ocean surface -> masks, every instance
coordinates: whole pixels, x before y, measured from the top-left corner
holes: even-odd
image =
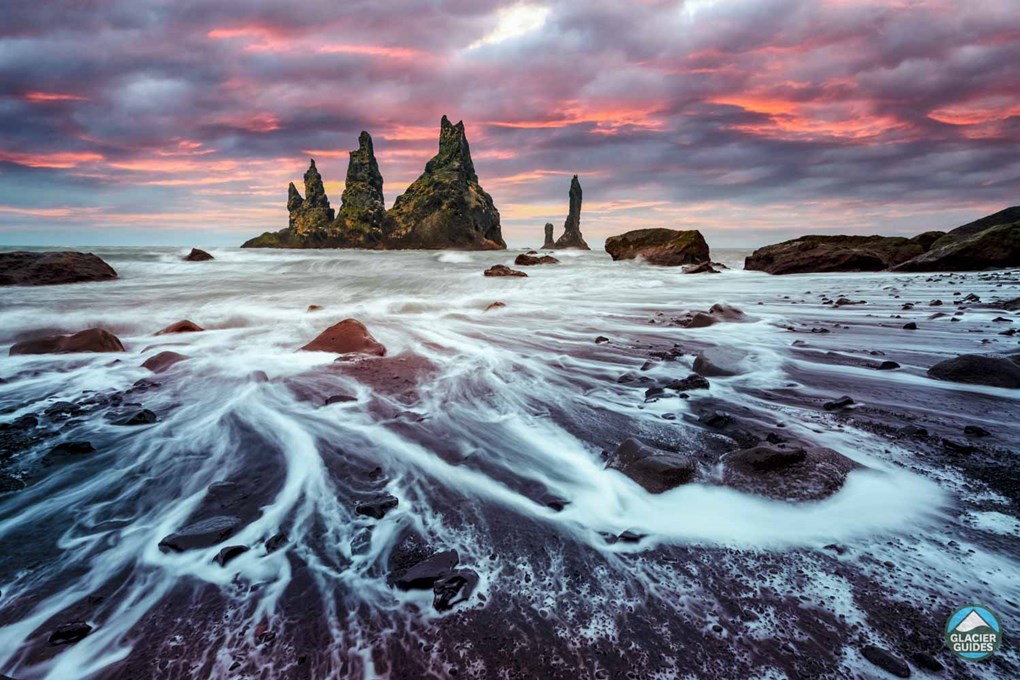
[[[638,262],[612,262],[605,253],[559,252],[561,264],[526,268],[528,278],[483,278],[488,265],[511,262],[517,253],[212,250],[214,262],[184,262],[185,249],[94,248],[121,276],[113,282],[0,290],[0,424],[36,414],[49,434],[16,454],[7,470],[26,487],[0,496],[0,671],[14,678],[163,677],[639,677],[876,677],[861,649],[876,644],[906,659],[919,650],[937,657],[954,677],[1015,677],[1020,661],[1011,643],[980,668],[945,653],[941,627],[952,608],[973,602],[988,606],[1007,622],[1020,620],[1020,524],[1016,499],[1001,477],[1016,476],[1018,391],[938,382],[924,375],[929,365],[958,354],[1017,350],[1017,338],[999,334],[1020,318],[989,303],[1018,296],[1016,275],[835,274],[776,277],[739,269],[746,251],[716,251],[714,259],[731,267],[715,275],[691,275]],[[717,459],[701,458],[699,480],[655,496],[606,465],[601,454],[634,435],[683,453],[734,447],[697,420],[706,407],[756,415],[862,464],[831,499],[797,503],[771,500],[720,485]],[[479,576],[474,592],[447,612],[435,610],[432,591],[395,589],[387,576],[394,552],[410,535],[432,551],[456,549],[460,564]],[[629,371],[655,381],[688,376],[696,351],[718,344],[744,352],[743,371],[689,397],[645,401],[645,386],[619,381]],[[7,356],[7,347],[20,339],[98,326],[117,334],[128,350],[122,354]],[[388,349],[387,359],[337,363],[335,354],[297,351],[325,328],[355,317]],[[236,535],[216,546],[178,553],[160,551],[159,542],[213,502],[244,523]],[[744,310],[746,321],[686,329],[672,320],[720,302]],[[992,433],[966,462],[954,463],[940,439],[960,440],[964,422]],[[67,621],[87,621],[92,632],[75,644],[50,645],[50,631]],[[382,519],[358,515],[355,506],[386,492],[399,501]],[[189,358],[154,376],[141,362],[166,349]],[[55,460],[50,450],[59,442],[88,440],[94,453]],[[918,444],[889,434],[908,423],[922,423],[932,434]],[[126,427],[116,418],[141,407],[158,415],[155,424]],[[155,336],[156,331],[186,318],[205,332]],[[849,412],[828,412],[819,405],[847,393],[857,402]],[[213,560],[225,544],[251,548],[222,567]],[[898,370],[876,371],[876,357],[900,363]],[[679,349],[674,360],[655,360],[653,352]],[[824,304],[841,297],[867,304]],[[954,304],[971,293],[982,303]]]

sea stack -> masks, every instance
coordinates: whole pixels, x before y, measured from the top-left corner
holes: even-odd
[[[506,245],[501,234],[500,217],[490,195],[480,186],[471,157],[463,123],[452,124],[444,115],[441,120],[439,151],[427,164],[423,173],[395,202],[387,217],[387,239],[389,248],[407,249],[454,248],[468,250],[482,250],[505,249]]]
[[[552,249],[556,247],[555,242],[553,237],[554,225],[551,223],[546,223],[544,229],[545,236],[544,241],[542,248],[545,249]]]
[[[305,198],[298,204],[296,200],[301,198],[293,184],[289,184],[288,195],[288,208],[294,206],[290,213],[290,224],[298,234],[302,234],[326,228],[334,221],[335,214],[326,195],[321,175],[318,171],[314,159],[311,159],[309,168],[304,175]]]
[[[375,247],[383,242],[383,226],[386,216],[386,212],[383,193],[383,180],[375,155],[371,137],[367,131],[361,131],[359,138],[359,149],[350,152],[344,191],[341,198],[341,206],[333,227],[334,231],[345,236],[351,243],[351,247]]]
[[[580,229],[580,216],[582,200],[582,192],[577,174],[572,177],[569,193],[569,211],[564,226],[564,232],[552,247],[557,248],[574,248],[586,250],[591,250],[583,238]]]

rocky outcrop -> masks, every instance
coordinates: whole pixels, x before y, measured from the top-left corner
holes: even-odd
[[[710,260],[709,248],[703,236],[698,230],[681,231],[663,228],[655,228],[630,231],[618,236],[611,237],[606,240],[605,249],[615,260],[642,258],[651,264],[665,266],[677,266],[691,264],[699,264]]]
[[[763,271],[773,274],[872,271],[881,271],[906,261],[925,252],[924,243],[930,239],[875,236],[810,235],[757,249],[745,259],[745,269]]]
[[[963,355],[937,363],[927,370],[927,376],[938,380],[1016,389],[1020,388],[1020,355],[1012,355],[1008,357],[989,355]]]
[[[873,236],[807,236],[757,249],[745,261],[745,269],[763,271],[773,274],[868,271],[888,270],[912,272],[947,271],[969,271],[1020,266],[1020,206],[1008,208],[947,232],[927,231],[912,238]]]
[[[306,195],[303,199],[292,183],[288,192],[289,227],[277,232],[267,232],[245,243],[242,247],[297,248],[446,249],[485,250],[506,248],[501,233],[500,218],[491,198],[479,185],[462,121],[453,126],[444,115],[441,122],[439,152],[428,162],[422,175],[398,198],[389,212],[384,209],[383,180],[376,160],[370,135],[363,131],[359,138],[359,148],[351,152],[341,207],[334,216],[313,160],[305,179]]]
[[[505,249],[506,245],[501,234],[500,217],[490,195],[480,186],[471,157],[463,123],[452,124],[443,115],[440,130],[439,151],[426,165],[424,172],[395,202],[387,217],[387,247],[409,249],[453,248],[471,250]]]
[[[955,229],[933,241],[926,252],[894,267],[898,271],[971,271],[975,270],[1016,267],[1020,266],[1020,207],[1012,207]]]
[[[161,373],[167,370],[174,365],[189,358],[188,356],[171,351],[165,351],[157,354],[146,360],[141,366],[155,373]]]
[[[97,328],[92,328],[70,335],[63,335],[47,336],[21,342],[14,344],[10,350],[10,355],[85,353],[120,352],[126,351],[123,345],[116,336],[105,330]]]
[[[545,235],[542,249],[555,249],[555,241],[553,237],[554,227],[553,223],[546,223],[544,227],[544,233]]]
[[[612,454],[607,455],[607,467],[619,471],[641,485],[646,491],[656,494],[664,492],[691,481],[696,473],[696,467],[693,461],[686,456],[652,447],[636,439],[627,439]]]
[[[193,248],[188,255],[183,258],[186,261],[196,262],[201,261],[210,261],[216,259],[210,254],[202,249]],[[293,185],[291,185],[292,189]]]
[[[582,192],[577,175],[573,175],[569,191],[569,211],[564,226],[564,232],[551,247],[556,249],[567,248],[574,248],[586,250],[591,250],[583,238],[580,229],[580,216],[582,200]],[[551,231],[547,230],[547,241]]]
[[[71,251],[61,252],[39,252],[17,251],[0,254],[0,285],[23,285],[27,286],[48,285],[110,280],[118,278],[116,271],[96,255]]]
[[[200,332],[204,330],[203,328],[194,323],[189,320],[181,320],[170,325],[154,334],[158,336],[161,335],[185,333]]]
[[[307,351],[319,351],[340,354],[360,354],[378,356],[385,356],[386,348],[373,337],[362,323],[354,319],[346,319],[324,331],[312,341],[300,349]]]

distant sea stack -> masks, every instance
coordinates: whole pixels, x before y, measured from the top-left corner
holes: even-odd
[[[572,177],[569,193],[569,211],[564,226],[564,233],[552,245],[548,245],[551,235],[550,225],[546,225],[546,244],[542,247],[558,249],[573,248],[591,250],[583,238],[580,229],[580,218],[582,199],[582,192],[577,174]]]
[[[544,229],[545,236],[544,241],[542,248],[545,249],[551,249],[555,248],[555,241],[553,237],[554,227],[553,223],[546,223]]]
[[[811,235],[759,248],[745,259],[745,269],[763,271],[773,274],[873,271],[887,270],[921,272],[948,271],[968,271],[993,268],[1020,267],[1020,207],[1011,207],[947,232],[928,231],[911,238],[875,236]]]
[[[291,183],[288,193],[289,227],[277,232],[268,232],[245,243],[242,247],[293,248],[432,249],[490,250],[507,248],[501,234],[499,214],[490,195],[479,185],[462,121],[453,126],[444,115],[441,122],[439,152],[427,164],[423,173],[397,200],[387,213],[383,195],[383,179],[375,157],[371,136],[363,131],[359,138],[359,148],[351,152],[341,206],[334,216],[313,159],[305,178],[305,198]]]

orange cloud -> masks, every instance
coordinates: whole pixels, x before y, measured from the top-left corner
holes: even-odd
[[[327,44],[317,48],[317,52],[326,54],[339,53],[356,54],[395,59],[415,59],[426,58],[430,55],[426,52],[419,50],[408,48],[358,44]]]
[[[561,128],[580,124],[595,123],[593,132],[601,134],[614,134],[624,127],[634,127],[653,130],[662,129],[662,121],[654,117],[659,111],[659,106],[606,108],[586,108],[577,101],[565,102],[561,116],[542,120],[520,121],[489,121],[483,124],[496,127],[534,129]]]
[[[25,153],[0,151],[0,161],[5,161],[28,167],[62,169],[73,168],[85,163],[104,160],[102,154],[87,152]]]
[[[88,99],[81,96],[64,93],[34,91],[26,93],[23,97],[25,100],[34,103],[43,103],[69,101],[85,101]]]

